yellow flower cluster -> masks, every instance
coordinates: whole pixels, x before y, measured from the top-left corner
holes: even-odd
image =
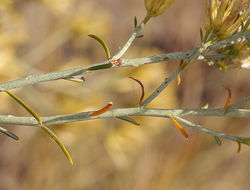
[[[203,43],[210,41],[211,42],[215,42],[229,37],[236,33],[241,32],[248,29],[249,20],[250,6],[249,0],[207,0],[206,6],[206,10],[205,29],[206,32]],[[248,59],[250,51],[247,43],[243,42],[244,43],[233,44],[227,47],[216,51],[218,54],[222,54],[226,56],[224,59],[216,60],[216,65],[219,69],[224,71],[236,68],[242,65],[243,62]]]
[[[250,8],[249,10],[250,6],[249,0],[207,0],[206,6],[206,10],[205,29],[207,34],[210,34],[211,32],[215,35],[217,40],[221,40],[241,31],[243,27],[243,26],[247,21],[249,18]]]

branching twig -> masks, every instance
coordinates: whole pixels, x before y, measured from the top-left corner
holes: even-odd
[[[174,73],[172,73],[170,77],[165,79],[161,85],[146,99],[142,102],[141,106],[145,106],[147,105],[154,99],[168,86],[171,81],[175,79],[182,70],[180,66]]]
[[[230,135],[220,132],[214,131],[193,123],[180,117],[189,116],[211,116],[234,117],[239,117],[250,118],[250,109],[234,109],[225,115],[223,108],[217,109],[157,109],[137,107],[134,108],[129,108],[115,109],[109,110],[104,113],[100,115],[89,117],[92,112],[85,112],[74,114],[65,115],[61,115],[46,117],[41,117],[42,122],[47,125],[60,124],[88,120],[110,118],[119,118],[124,119],[128,122],[128,116],[144,116],[172,118],[173,116],[178,121],[194,129],[208,134],[213,136],[227,139],[235,141],[241,143],[249,145],[250,141],[248,137],[241,137]],[[35,117],[20,117],[9,115],[0,115],[0,124],[19,125],[40,126],[34,118]],[[129,118],[129,121],[137,125],[139,124],[134,120]]]
[[[226,114],[224,114],[224,108],[212,109],[159,109],[149,108],[135,107],[133,108],[128,108],[112,109],[100,115],[92,117],[89,117],[89,115],[94,112],[83,112],[74,114],[60,115],[44,117],[40,117],[44,125],[49,125],[69,123],[74,122],[81,121],[98,119],[113,118],[127,116],[141,116],[162,117],[167,117],[171,118],[172,115],[181,117],[192,116],[204,116],[227,117],[233,117],[246,118],[250,118],[250,109],[234,109]],[[32,117],[21,117],[10,115],[0,115],[0,124],[13,125],[39,126],[36,120]]]
[[[123,56],[124,54],[128,49],[132,43],[136,38],[136,37],[138,34],[142,29],[146,23],[148,21],[145,21],[145,18],[144,20],[140,25],[135,28],[132,34],[128,40],[125,44],[118,52],[117,54],[112,57],[112,60],[117,60]]]
[[[201,39],[202,43],[201,47],[192,50],[134,59],[121,59],[138,35],[141,30],[151,17],[157,16],[163,13],[166,8],[170,6],[173,1],[156,1],[155,4],[147,2],[145,4],[147,11],[147,15],[138,27],[136,18],[135,21],[135,28],[131,36],[122,48],[111,58],[109,51],[104,41],[94,35],[89,35],[101,43],[105,50],[107,55],[107,60],[103,62],[62,71],[33,75],[0,84],[0,91],[4,91],[8,94],[27,110],[33,117],[19,117],[11,115],[0,115],[0,124],[13,125],[20,125],[39,126],[47,132],[55,141],[60,147],[71,163],[73,163],[71,158],[64,146],[54,133],[44,125],[60,124],[79,121],[109,118],[118,118],[134,124],[139,125],[136,121],[128,116],[145,116],[170,118],[178,129],[180,130],[185,137],[189,136],[178,122],[182,123],[198,131],[214,136],[219,143],[219,138],[225,138],[237,142],[239,146],[238,151],[239,153],[242,144],[250,145],[250,138],[235,136],[215,131],[208,129],[182,118],[186,116],[208,116],[239,117],[250,118],[250,109],[235,109],[250,100],[249,96],[229,106],[231,98],[231,92],[228,87],[229,94],[227,102],[224,108],[216,109],[161,109],[145,108],[148,104],[156,98],[192,61],[206,59],[218,59],[224,56],[219,54],[209,55],[205,54],[225,47],[232,44],[244,42],[250,39],[250,29],[215,43],[210,36],[208,41],[203,38],[202,29],[201,32]],[[85,112],[73,114],[43,117],[39,117],[35,112],[20,99],[8,90],[34,84],[62,79],[74,80],[78,82],[80,81],[71,77],[112,68],[127,67],[132,67],[162,62],[170,60],[179,60],[187,60],[182,64],[167,78],[163,82],[146,100],[142,102],[144,94],[144,87],[140,81],[131,77],[141,85],[142,91],[142,95],[139,102],[140,106],[138,107],[115,109],[111,109],[112,102],[100,110],[93,112]],[[25,57],[29,60],[34,57],[36,61],[41,59],[41,56],[34,56],[41,51],[45,55],[57,46],[52,46],[46,51],[45,47],[48,46],[48,40],[45,44]],[[1,132],[15,139],[19,138],[2,127],[0,130]],[[57,44],[61,44],[66,41],[61,39],[59,34],[58,40]],[[69,36],[69,31],[65,29],[64,34]]]
[[[0,88],[4,89],[9,90],[16,88],[18,88],[29,85],[37,84],[42,82],[46,82],[70,77],[89,73],[91,72],[95,72],[107,69],[108,68],[104,68],[99,70],[90,71],[86,71],[86,69],[96,66],[104,65],[110,63],[110,60],[108,60],[103,62],[76,68],[60,71],[47,73],[45,74],[30,75],[16,80],[5,82],[0,84]],[[147,64],[159,63],[160,62],[166,61],[166,59],[171,60],[187,59],[198,49],[194,49],[194,50],[185,51],[173,53],[158,55],[148,57],[131,59],[123,59],[123,64],[120,66],[116,66],[114,65],[110,68],[128,67],[139,66]],[[233,41],[233,42],[238,41],[241,39],[250,39],[250,30],[248,30],[243,33],[237,34],[229,38],[216,43],[208,47],[209,51],[213,51],[217,49],[219,49],[229,44]],[[198,59],[204,59],[204,57],[198,57]]]
[[[187,120],[180,117],[175,117],[178,121],[194,129],[199,131],[210,135],[216,137],[218,137],[231,140],[236,142],[239,143],[245,144],[249,146],[250,146],[249,141],[250,143],[250,139],[247,137],[243,137],[235,136],[227,134],[220,132],[215,131],[204,127],[193,123]]]
[[[173,73],[171,74],[169,78],[166,78],[160,86],[144,101],[143,101],[141,105],[144,106],[148,105],[151,101],[157,97],[170,83],[172,81],[181,73],[181,71],[185,69],[187,65],[191,64],[190,63],[201,55],[203,51],[204,51],[208,48],[207,47],[205,43],[203,46],[198,49],[195,50],[189,58],[187,62],[185,62],[179,66],[177,70]]]

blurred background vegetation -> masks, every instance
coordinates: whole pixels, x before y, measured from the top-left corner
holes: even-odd
[[[220,148],[213,139],[214,138],[186,128],[190,136],[187,141],[168,119],[156,118],[135,118],[142,126],[136,127],[123,121],[112,119],[82,122],[49,127],[61,138],[74,159],[74,165],[70,166],[59,148],[40,128],[32,127],[4,126],[17,134],[21,138],[17,143],[0,133],[0,190],[45,189],[61,190],[65,189],[118,190],[185,189],[189,190],[200,189],[228,189],[232,190],[250,189],[249,177],[250,173],[250,148],[243,145],[241,153],[237,154],[237,143],[223,140]],[[12,80],[32,74],[54,71],[105,61],[105,53],[99,44],[86,35],[95,34],[104,38],[113,54],[123,45],[133,31],[133,18],[135,14],[140,21],[146,14],[143,0],[104,0],[0,0],[0,82]],[[139,85],[127,77],[132,76],[141,80],[145,86],[147,96],[177,67],[178,61],[134,68],[125,68],[100,72],[86,75],[86,83],[80,84],[62,80],[12,90],[41,116],[74,113],[98,109],[113,100],[114,108],[137,106],[140,95]],[[232,90],[233,102],[249,94],[249,71],[241,70],[222,72],[201,62],[195,62],[181,75],[182,81],[179,87],[175,82],[148,106],[159,108],[199,108],[208,103],[211,108],[222,107],[226,101],[227,91],[221,86],[226,83]],[[205,1],[195,0],[177,0],[165,14],[151,20],[143,30],[144,38],[136,40],[124,57],[133,58],[190,49],[199,46],[199,29],[202,25],[205,13]],[[210,118],[188,118],[206,127],[231,134],[245,136],[250,136],[250,124],[248,119]],[[5,94],[1,94],[0,103],[1,114],[28,115],[20,106]]]

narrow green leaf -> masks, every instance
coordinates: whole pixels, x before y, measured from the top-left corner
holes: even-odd
[[[86,71],[90,71],[104,69],[112,67],[114,65],[111,63],[107,63],[109,64],[104,64],[96,66],[91,67],[87,69],[86,70]]]
[[[202,28],[200,28],[200,35],[201,43],[203,44],[204,43],[204,39],[203,32]]]
[[[218,145],[221,146],[222,144],[220,139],[218,138],[220,137],[214,136],[215,139]]]
[[[9,91],[7,90],[3,90],[3,92],[7,93],[7,94],[20,104],[25,109],[40,123],[38,124],[42,124],[42,122],[38,115],[29,107],[20,99],[15,95]]]
[[[110,53],[108,47],[104,41],[99,37],[95,35],[91,34],[88,35],[88,36],[98,41],[103,47],[105,51],[107,58],[110,59]]]
[[[137,38],[141,38],[145,35],[139,35],[137,36],[135,37]]]
[[[42,125],[42,122],[38,115],[29,107],[21,100],[16,96],[14,94],[7,90],[2,90],[5,92],[15,100],[27,110],[39,123],[41,128],[47,132],[54,140],[59,146],[62,150],[65,155],[68,159],[71,164],[73,164],[73,162],[68,152],[62,143],[59,139],[51,130],[46,127],[47,126]]]
[[[207,42],[210,35],[211,35],[212,31],[208,32],[207,30],[205,33],[205,36],[203,38],[205,44]]]
[[[137,19],[137,18],[138,17],[134,16],[134,28],[137,28],[137,22],[138,24]]]
[[[79,83],[84,83],[85,81],[84,77],[79,78],[69,77],[71,78],[67,78],[63,79],[66,80]]]
[[[250,23],[250,19],[248,19],[242,30],[243,31],[247,30],[248,27]]]
[[[72,166],[73,164],[73,163],[72,159],[70,155],[63,144],[57,136],[47,127],[43,125],[41,125],[41,127],[45,132],[49,134],[58,145],[61,149],[69,161]]]
[[[218,32],[215,30],[214,30],[209,34],[208,41],[213,42],[216,38],[216,36]]]
[[[239,142],[237,142],[238,146],[237,153],[239,154],[241,150],[241,143]]]
[[[19,140],[19,137],[14,134],[6,129],[1,127],[0,128],[0,132],[14,139],[15,140]]]
[[[139,126],[140,124],[136,122],[137,121],[132,118],[125,116],[120,116],[122,117],[117,117],[117,118],[122,120],[125,121],[126,121],[135,125]]]

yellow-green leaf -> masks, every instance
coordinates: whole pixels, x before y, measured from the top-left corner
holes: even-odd
[[[72,164],[73,166],[73,162],[72,159],[70,155],[63,144],[57,136],[47,127],[43,125],[41,125],[41,128],[50,135],[55,142],[56,142],[63,152],[69,161],[71,165]]]
[[[93,34],[89,34],[88,36],[98,41],[103,47],[105,51],[106,55],[109,60],[110,57],[110,53],[108,47],[104,41],[105,40],[103,40],[99,37]]]
[[[79,83],[84,83],[85,81],[84,77],[78,78],[71,77],[69,78],[63,78],[66,80]]]
[[[50,129],[43,125],[42,126],[42,122],[39,116],[28,106],[20,99],[15,95],[9,91],[7,90],[2,90],[5,92],[21,105],[36,119],[39,123],[41,128],[47,132],[59,146],[62,150],[65,155],[71,164],[73,164],[73,162],[68,152],[65,147],[59,139]]]
[[[6,93],[16,101],[25,109],[40,123],[38,124],[42,124],[42,122],[38,115],[28,106],[20,99],[15,95],[9,91],[8,90],[4,90],[2,91]]]
[[[91,67],[87,69],[85,70],[87,71],[91,71],[95,70],[106,69],[111,67],[114,65],[111,63],[107,63],[109,64],[104,64]]]
[[[135,125],[139,126],[140,125],[137,121],[132,118],[125,116],[120,116],[122,117],[117,117],[117,118],[122,120],[125,121],[126,121]]]
[[[1,127],[0,128],[0,132],[14,139],[15,140],[19,140],[19,137],[14,134],[6,129]]]
[[[134,28],[137,28],[137,18],[138,17],[134,16]]]
[[[220,139],[218,138],[220,137],[214,136],[215,139],[218,145],[221,146],[222,144]]]

